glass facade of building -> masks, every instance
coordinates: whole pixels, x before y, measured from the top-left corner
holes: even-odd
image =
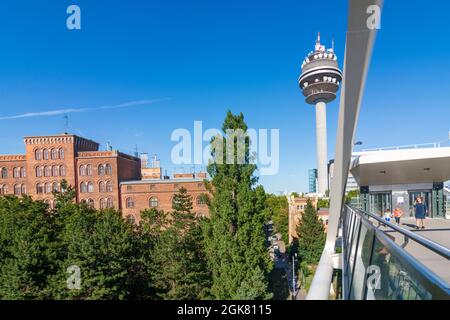
[[[313,193],[317,192],[317,178],[318,174],[317,169],[309,169],[308,173],[309,177],[309,193]]]

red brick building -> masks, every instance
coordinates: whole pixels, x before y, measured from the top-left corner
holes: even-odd
[[[22,194],[27,194],[38,200],[42,200],[53,206],[53,190],[60,190],[63,179],[76,188],[76,201],[86,203],[98,209],[113,208],[122,210],[124,216],[133,216],[138,223],[140,219],[140,211],[149,208],[156,208],[170,211],[172,207],[172,198],[179,188],[185,187],[193,197],[194,205],[194,212],[203,215],[208,215],[208,209],[199,196],[207,192],[203,182],[207,174],[175,174],[172,180],[160,175],[146,175],[148,171],[162,172],[160,168],[148,168],[139,158],[125,154],[115,150],[99,151],[99,143],[72,134],[60,134],[62,135],[28,137],[24,138],[26,150],[25,155],[0,155],[0,195],[14,194],[18,196]]]

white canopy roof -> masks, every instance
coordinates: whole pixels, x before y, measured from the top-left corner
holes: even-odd
[[[420,183],[441,182],[450,180],[450,147],[444,147],[440,148],[407,149],[399,150],[359,152],[353,154],[354,158],[351,165],[351,172],[360,186],[379,185],[408,184]]]

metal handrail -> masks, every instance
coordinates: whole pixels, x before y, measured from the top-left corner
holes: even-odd
[[[349,298],[350,287],[352,283],[353,271],[349,274],[347,268],[350,262],[346,260],[351,256],[347,256],[347,250],[352,250],[348,247],[353,247],[353,240],[357,240],[356,246],[358,246],[359,239],[358,235],[353,232],[347,233],[347,226],[357,226],[351,221],[355,221],[356,217],[360,217],[360,223],[370,224],[371,228],[375,231],[374,235],[389,251],[392,254],[405,264],[409,272],[413,274],[416,279],[420,279],[421,284],[432,294],[433,298],[442,299],[449,299],[450,295],[450,284],[444,280],[415,258],[387,236],[385,231],[375,226],[371,218],[383,225],[397,231],[406,237],[410,238],[418,243],[448,260],[450,259],[448,249],[416,234],[392,224],[371,213],[345,205],[342,212],[347,212],[351,215],[344,214],[342,224],[344,238],[343,243],[344,266],[343,271],[343,285],[344,299]],[[349,236],[351,239],[344,239]]]
[[[430,250],[436,253],[449,260],[450,260],[450,250],[447,248],[441,245],[421,236],[413,232],[393,224],[372,213],[366,212],[360,209],[352,208],[347,205],[346,206],[350,209],[358,212],[363,215],[367,216],[388,227],[398,232],[412,240],[420,244]]]

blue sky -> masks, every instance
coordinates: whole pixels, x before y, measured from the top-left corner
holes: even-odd
[[[215,0],[103,1],[81,0],[37,1],[5,0],[0,3],[0,37],[2,45],[0,52],[0,118],[25,113],[71,108],[92,108],[118,105],[126,102],[169,98],[152,104],[70,114],[70,132],[88,137],[104,144],[109,141],[116,149],[133,153],[136,143],[140,151],[158,154],[169,174],[176,168],[170,161],[170,152],[175,143],[169,140],[173,130],[179,128],[193,129],[193,120],[202,120],[204,128],[220,128],[226,111],[243,112],[251,128],[280,128],[280,169],[278,175],[262,177],[260,181],[271,193],[288,190],[308,191],[307,169],[315,166],[315,115],[313,107],[306,105],[297,84],[301,61],[313,47],[317,31],[321,32],[323,41],[328,47],[334,37],[336,50],[342,66],[345,37],[347,8],[345,0],[321,0],[312,7],[301,0],[269,1]],[[369,75],[356,138],[364,142],[363,148],[441,141],[447,141],[450,124],[449,91],[450,50],[448,13],[450,5],[449,1],[416,1],[396,0],[386,2]],[[22,136],[61,133],[64,128],[63,115],[0,120],[0,154],[20,153],[24,151]],[[338,106],[337,100],[328,106],[328,133],[329,157],[333,158]],[[80,5],[82,15],[82,31],[69,31],[66,27],[66,8],[71,4]]]

